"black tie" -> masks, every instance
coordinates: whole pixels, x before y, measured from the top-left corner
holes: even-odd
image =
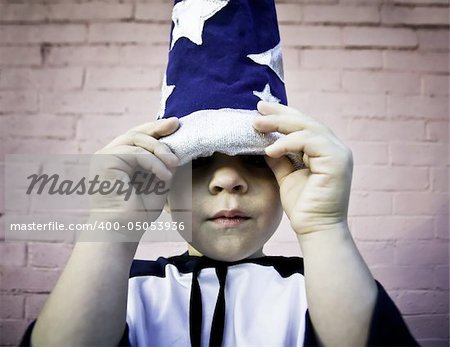
[[[201,347],[202,315],[202,306],[201,291],[198,279],[199,272],[206,262],[201,258],[194,268],[191,288],[190,307],[190,313],[189,317],[190,323],[190,329],[191,347]],[[212,323],[210,337],[210,347],[219,347],[222,345],[224,329],[225,315],[225,287],[227,271],[227,266],[222,263],[214,262],[214,265],[220,286],[216,304],[215,306]]]

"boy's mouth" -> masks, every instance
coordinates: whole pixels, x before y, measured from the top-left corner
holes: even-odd
[[[214,223],[219,226],[226,227],[235,227],[240,225],[244,223],[252,217],[247,215],[241,211],[237,210],[222,210],[215,214],[207,220]]]

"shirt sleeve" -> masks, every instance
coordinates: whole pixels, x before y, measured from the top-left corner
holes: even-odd
[[[381,284],[377,280],[376,283],[378,292],[374,309],[371,320],[368,339],[366,345],[369,346],[420,346],[410,332],[402,317],[400,312]],[[306,315],[306,324],[304,346],[319,346],[318,339],[309,315],[308,309]]]
[[[35,320],[30,323],[25,332],[19,345],[21,347],[31,347],[31,335],[36,322],[36,320]],[[121,338],[121,339],[118,344],[119,347],[131,347],[131,345],[129,339],[129,331],[128,324],[126,324],[125,329]]]

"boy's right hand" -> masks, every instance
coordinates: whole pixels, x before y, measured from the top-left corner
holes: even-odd
[[[178,159],[166,145],[158,141],[159,138],[170,134],[177,130],[179,126],[179,120],[175,117],[142,124],[119,136],[93,155],[90,164],[90,181],[98,175],[98,182],[111,181],[111,186],[115,183],[123,181],[123,190],[129,190],[123,194],[118,194],[116,189],[106,195],[97,193],[90,196],[90,221],[101,221],[118,222],[122,225],[139,222],[151,222],[157,219],[163,209],[168,193],[163,194],[151,193],[136,194],[136,182],[130,189],[133,176],[138,177],[135,181],[141,182],[143,187],[153,178],[152,187],[158,183],[163,187],[160,191],[167,191],[174,171],[178,163]],[[142,180],[143,174],[147,174],[147,178]]]

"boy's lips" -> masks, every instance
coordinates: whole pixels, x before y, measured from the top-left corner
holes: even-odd
[[[251,218],[245,213],[239,210],[221,210],[215,214],[210,218],[207,219],[219,226],[226,227],[235,227],[240,225],[244,223]]]

